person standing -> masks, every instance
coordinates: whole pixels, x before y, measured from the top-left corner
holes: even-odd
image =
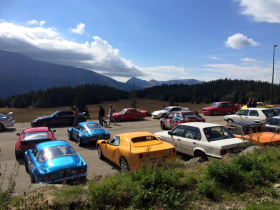
[[[256,108],[257,107],[257,103],[253,97],[251,104],[251,107],[254,108]]]
[[[73,126],[76,126],[78,120],[79,114],[79,110],[77,106],[75,104],[74,106],[74,115],[73,113],[74,118],[74,122]]]
[[[103,107],[103,106],[100,106],[100,123],[102,127],[104,122],[104,124],[106,124],[108,123],[104,120],[105,113],[105,111]]]
[[[99,105],[99,113],[98,118],[100,126],[101,124],[101,105]]]
[[[113,118],[112,116],[114,111],[111,104],[109,106],[109,113],[108,111],[109,115],[109,121],[108,125],[110,125],[111,121],[114,121],[114,124],[116,124],[116,122]]]
[[[251,108],[252,106],[252,102],[250,98],[249,97],[247,104],[247,108]]]

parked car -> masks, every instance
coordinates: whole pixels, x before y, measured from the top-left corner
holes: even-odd
[[[77,124],[75,127],[68,128],[68,136],[69,140],[73,140],[72,139],[76,140],[79,146],[90,143],[91,142],[97,142],[97,140],[102,139],[109,139],[111,135],[110,134],[107,130],[103,129],[98,123],[94,122],[85,122]]]
[[[188,111],[186,112],[173,112],[168,115],[167,118],[160,118],[160,125],[162,130],[168,129],[172,129],[178,125],[178,124],[190,122],[205,122],[205,119],[199,115],[195,114],[194,112]]]
[[[14,126],[15,122],[15,120],[13,118],[13,112],[8,112],[10,113],[6,114],[6,116],[0,113],[0,131],[3,131],[5,128]]]
[[[73,125],[74,121],[74,115],[73,117],[74,112],[72,111],[57,111],[52,114],[48,116],[42,116],[35,119],[31,122],[31,126],[33,127],[42,126],[48,126],[46,127],[54,126],[69,125]],[[86,120],[85,112],[81,113],[79,115],[78,121],[81,122],[85,122]]]
[[[158,137],[164,141],[168,142],[175,146],[177,152],[178,152],[194,157],[200,157],[205,160],[208,160],[208,157],[223,158],[223,156],[229,153],[235,154],[241,152],[251,142],[244,141],[240,139],[234,137],[234,135],[223,126],[216,124],[211,123],[193,122],[188,123],[184,123],[177,126],[171,131],[165,131],[153,133]]]
[[[56,130],[51,130],[47,127],[37,127],[35,128],[30,128],[24,129],[22,133],[18,133],[16,134],[20,137],[19,138],[15,143],[15,155],[16,159],[18,159],[25,156],[24,155],[25,151],[35,148],[36,144],[47,141],[57,140],[57,139],[54,134],[55,131],[56,133]]]
[[[225,127],[237,138],[250,141],[254,144],[261,145],[261,146],[270,145],[279,145],[280,143],[280,134],[276,134],[272,132],[268,132],[263,125],[258,124],[260,123],[248,122],[243,121],[241,122],[233,122],[226,125]]]
[[[190,111],[190,109],[188,108],[186,108],[178,106],[168,106],[170,107],[166,107],[162,110],[155,111],[151,113],[153,119],[154,118],[166,118],[168,115],[169,114],[172,112],[179,111]]]
[[[280,114],[280,107],[274,107],[272,108],[279,116]]]
[[[98,140],[97,145],[98,154],[100,159],[106,158],[112,162],[120,167],[122,173],[129,170],[135,171],[140,169],[144,164],[150,163],[160,165],[169,160],[176,160],[176,154],[174,146],[168,143],[162,141],[154,135],[148,132],[133,132],[129,133],[124,133],[118,134],[113,137],[109,140]]]
[[[143,120],[146,116],[147,111],[133,108],[126,108],[121,111],[122,112],[114,113],[113,112],[113,116],[112,114],[113,119],[118,122],[122,121],[131,120]],[[110,117],[109,113],[108,115],[108,119]]]
[[[210,107],[206,107],[201,109],[201,113],[205,115],[209,115],[226,114],[230,114],[230,113],[234,114],[239,110],[240,110],[239,104],[234,104],[228,101],[223,101],[225,102],[217,102],[213,103]]]
[[[226,115],[223,119],[229,123],[232,122],[246,121],[253,122],[263,123],[270,117],[278,116],[278,115],[273,109],[269,108],[245,108],[247,109],[242,109],[237,112],[236,114],[230,115]]]
[[[79,154],[75,152],[71,145],[67,141],[58,140],[56,141],[52,141],[40,143],[36,145],[34,149],[27,150],[25,153],[25,166],[26,170],[29,174],[31,179],[31,183],[55,183],[67,181],[72,180],[84,180],[87,175],[87,165],[83,158]]]
[[[274,105],[270,105],[262,102],[257,102],[257,107],[255,108],[272,108],[273,106]],[[241,107],[243,108],[241,109],[246,108],[247,108],[247,105],[245,105]]]
[[[280,116],[277,116],[273,117],[266,122],[264,124],[265,127],[267,131],[268,131],[276,133],[280,133]]]

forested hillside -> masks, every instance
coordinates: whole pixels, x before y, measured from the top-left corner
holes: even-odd
[[[270,103],[271,97],[271,84],[267,82],[256,81],[248,80],[240,80],[220,79],[222,80],[211,81],[200,84],[194,85],[165,85],[152,87],[148,88],[138,91],[138,96],[141,98],[156,99],[165,101],[180,102],[194,102],[192,103],[206,102],[223,101],[227,100],[241,104],[246,103],[249,97],[254,98],[259,101]],[[279,85],[274,85],[274,93],[273,100],[274,104],[276,103],[280,103],[280,89]]]

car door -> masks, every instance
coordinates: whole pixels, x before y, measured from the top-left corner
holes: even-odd
[[[189,155],[194,156],[194,149],[198,146],[201,139],[201,136],[200,129],[195,127],[189,126],[188,125],[186,132],[185,131],[185,135],[181,140],[181,152]]]
[[[176,127],[171,131],[170,130],[171,134],[172,135],[168,135],[167,138],[167,142],[170,143],[175,146],[176,151],[181,152],[181,139],[184,137],[186,129],[186,126],[180,125]]]
[[[260,120],[260,116],[259,115],[258,110],[250,110],[249,114],[247,119],[249,119],[246,121],[252,122],[259,121]]]
[[[36,160],[38,152],[37,147],[36,147],[32,150],[33,151],[29,153],[27,157],[29,172],[34,174],[36,169]]]
[[[72,135],[75,140],[79,139],[78,138],[79,133],[83,130],[81,129],[83,129],[81,125],[77,124],[74,128],[73,126],[73,131]]]
[[[128,109],[122,116],[122,120],[131,120],[132,119],[131,110]]]
[[[234,110],[234,105],[231,103],[227,103],[227,109],[226,113],[232,113],[233,108]]]
[[[218,109],[218,113],[221,114],[227,113],[227,109],[228,109],[227,103],[221,103]]]
[[[164,119],[165,123],[165,126],[167,129],[171,129],[171,123],[173,119],[174,113],[170,113],[166,119]]]
[[[180,113],[174,113],[173,117],[170,124],[170,128],[172,129],[178,125],[178,122],[180,118]]]
[[[74,118],[73,114],[75,114],[71,111],[67,111],[66,113],[65,111],[65,123],[68,125],[73,125]]]
[[[234,116],[233,120],[236,121],[248,121],[249,110],[247,109],[243,109],[241,110],[235,115]]]
[[[119,159],[121,156],[122,155],[120,150],[119,149],[120,141],[120,137],[118,136],[114,136],[113,138],[108,141],[107,142],[105,146],[106,149],[103,151],[103,155],[108,159],[118,165],[119,161]]]

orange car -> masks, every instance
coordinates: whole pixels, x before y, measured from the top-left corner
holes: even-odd
[[[258,123],[249,122],[243,121],[239,122],[234,122],[230,123],[225,126],[236,138],[238,138],[251,141],[254,144],[261,145],[259,146],[272,145],[279,145],[280,143],[280,134],[272,133],[274,132],[269,132],[265,130],[265,127]]]
[[[114,163],[120,167],[122,173],[126,171],[133,170],[131,171],[139,170],[143,164],[150,163],[160,165],[167,160],[176,160],[176,154],[175,147],[168,143],[162,141],[154,135],[148,132],[132,132],[126,133],[118,134],[108,140],[98,140],[96,146],[98,151],[98,155],[100,159],[106,158]]]

